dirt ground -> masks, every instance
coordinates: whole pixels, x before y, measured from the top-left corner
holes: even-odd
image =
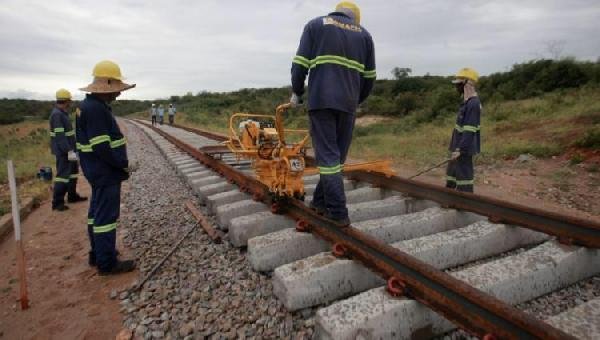
[[[106,277],[98,276],[95,269],[86,264],[89,245],[86,228],[88,202],[69,204],[70,209],[65,212],[55,212],[51,210],[51,203],[47,201],[22,222],[23,237],[25,251],[30,308],[24,311],[20,310],[20,304],[17,300],[19,283],[16,274],[15,245],[12,233],[0,242],[0,339],[113,339],[122,327],[118,300],[111,300],[110,295],[113,290],[119,291],[129,286],[137,277],[137,272],[116,276]],[[85,196],[90,196],[90,186],[81,178],[78,192]],[[118,246],[122,256],[127,256],[127,249]]]
[[[475,175],[476,181],[474,193],[518,204],[582,218],[594,220],[600,224],[600,169],[600,152],[589,153],[584,162],[574,165],[570,163],[571,155],[567,154],[549,159],[536,159],[532,157],[525,161],[514,159],[501,161],[493,165],[476,165]],[[439,185],[444,185],[445,175],[445,166],[416,178],[416,180]],[[400,176],[410,176],[419,170],[409,169],[399,167],[397,171]]]

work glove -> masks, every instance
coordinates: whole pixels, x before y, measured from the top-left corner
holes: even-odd
[[[459,150],[458,149],[456,150],[451,153],[450,160],[454,161],[458,159],[460,155],[461,154]]]
[[[296,107],[302,104],[302,100],[300,96],[296,95],[296,93],[293,93],[290,99],[290,103],[292,107]]]
[[[76,161],[78,160],[78,156],[77,156],[76,152],[73,151],[69,151],[67,155],[68,161]]]

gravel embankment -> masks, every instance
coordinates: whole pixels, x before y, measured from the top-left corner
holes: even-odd
[[[142,290],[136,293],[123,292],[114,297],[120,299],[126,327],[133,330],[136,336],[145,338],[228,339],[262,339],[266,338],[291,339],[309,338],[313,335],[314,310],[306,310],[292,314],[287,312],[273,294],[270,277],[253,272],[243,252],[234,248],[225,240],[223,244],[214,244],[199,226],[180,246],[152,279],[148,281]],[[146,275],[152,268],[188,230],[197,224],[183,204],[193,196],[186,184],[181,180],[149,138],[135,126],[128,124],[128,149],[130,160],[139,162],[139,169],[129,181],[129,191],[123,195],[121,224],[125,245],[133,249],[139,262],[142,277]]]

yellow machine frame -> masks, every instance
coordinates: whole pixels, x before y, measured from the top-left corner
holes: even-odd
[[[257,177],[261,182],[268,186],[271,192],[278,196],[285,196],[299,198],[304,198],[304,190],[303,177],[305,165],[304,158],[306,150],[305,146],[309,137],[308,130],[288,129],[283,129],[283,113],[291,107],[290,103],[277,106],[275,115],[236,113],[230,117],[229,126],[229,140],[224,143],[228,148],[239,157],[251,160],[254,169]],[[284,137],[289,133],[304,134],[300,142],[288,145]],[[260,122],[250,120],[244,122],[240,120],[250,118],[273,121],[275,128],[260,128]],[[244,130],[239,135],[234,126],[239,121],[243,124]]]

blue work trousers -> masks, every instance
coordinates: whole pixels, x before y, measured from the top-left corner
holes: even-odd
[[[56,159],[56,175],[54,182],[52,206],[55,207],[64,204],[66,194],[68,193],[69,198],[73,199],[76,195],[77,175],[79,171],[78,168],[78,162],[68,160],[67,154],[55,155]]]
[[[461,154],[457,159],[448,163],[447,172],[446,187],[458,190],[464,192],[474,192],[474,178],[473,155]]]
[[[117,259],[116,248],[116,232],[117,224],[120,213],[120,197],[121,183],[108,186],[92,186],[92,196],[88,213],[88,235],[90,240],[91,254],[94,259],[99,270],[105,272],[110,271],[115,264]]]
[[[335,220],[340,220],[348,218],[342,171],[350,147],[355,120],[354,114],[331,109],[309,111],[310,125],[310,132],[317,165],[319,169],[320,178],[313,195],[312,206],[327,211],[327,216]]]

